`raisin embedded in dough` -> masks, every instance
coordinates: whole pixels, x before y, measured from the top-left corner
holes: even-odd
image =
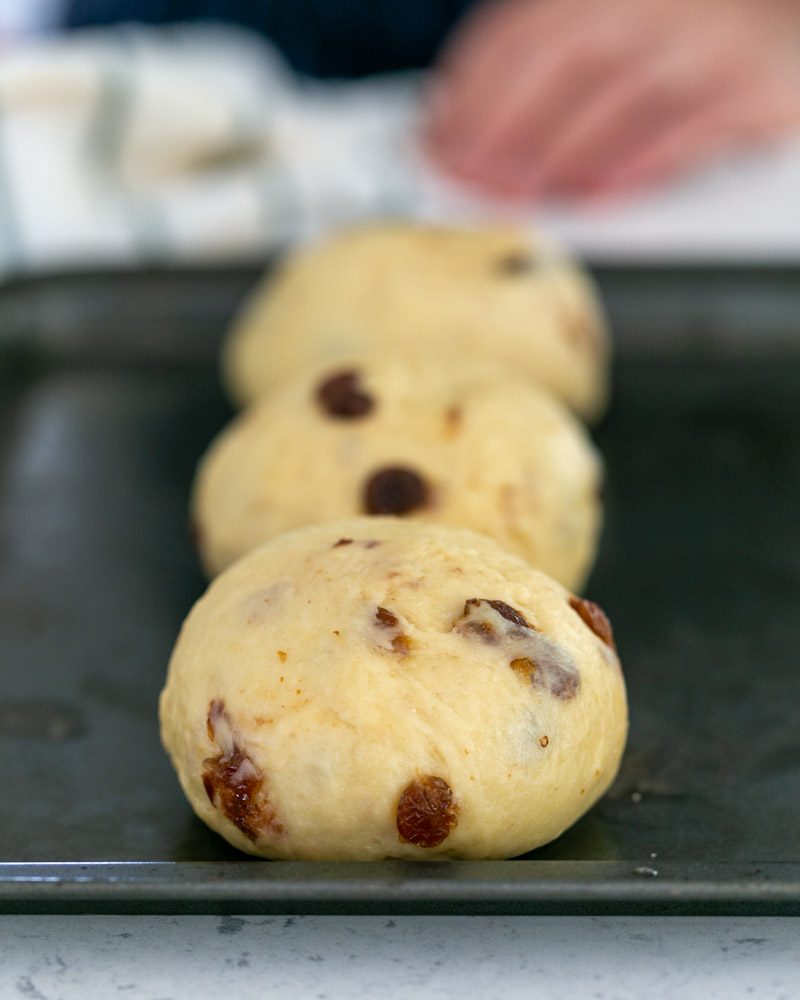
[[[436,847],[443,843],[458,822],[458,808],[454,801],[452,789],[441,777],[426,775],[411,782],[402,792],[398,803],[396,823],[400,839],[404,842],[427,848]]]
[[[424,478],[412,469],[401,467],[387,467],[372,474],[367,481],[364,489],[363,504],[365,512],[369,514],[396,515],[404,515],[423,507],[429,502],[430,490]]]
[[[373,397],[368,394],[361,385],[359,373],[354,370],[348,370],[326,378],[317,388],[317,398],[324,411],[330,416],[348,419],[364,417],[372,411],[375,405]]]
[[[422,356],[437,354],[445,365],[453,358],[469,357],[484,362],[500,361],[529,376],[585,419],[594,420],[605,410],[609,383],[610,341],[599,300],[590,276],[548,237],[521,227],[499,225],[437,226],[409,222],[354,227],[296,251],[256,289],[236,319],[224,346],[223,369],[231,396],[242,405],[275,391],[288,380],[321,364],[340,364],[343,370],[369,355],[380,357],[399,349]]]
[[[577,620],[568,590],[486,536],[461,529],[395,517],[361,516],[308,526],[278,535],[222,572],[191,611],[176,642],[160,704],[161,734],[183,789],[198,817],[238,849],[263,858],[312,861],[515,857],[554,839],[593,806],[615,778],[627,734],[625,684],[615,653]]]
[[[236,419],[213,443],[198,469],[191,514],[199,530],[199,554],[210,575],[218,572],[235,559],[283,530],[357,514],[388,515],[471,528],[493,537],[576,592],[581,589],[593,561],[602,513],[597,491],[602,464],[585,430],[573,416],[517,370],[463,357],[416,359],[400,354],[364,358],[355,366],[332,370],[329,361],[289,381]],[[360,411],[365,385],[376,404],[366,415]],[[319,403],[320,391],[332,410]]]

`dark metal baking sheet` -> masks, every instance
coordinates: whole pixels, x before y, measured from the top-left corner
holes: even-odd
[[[608,462],[607,526],[589,594],[606,606],[615,624],[630,692],[632,728],[622,774],[608,797],[557,842],[516,862],[329,865],[269,863],[243,859],[191,816],[157,740],[156,701],[179,622],[204,585],[186,535],[186,504],[195,461],[230,413],[216,381],[215,358],[220,331],[253,272],[205,274],[98,275],[19,282],[0,291],[0,739],[4,800],[0,828],[0,910],[10,912],[99,911],[166,912],[561,912],[800,913],[800,389],[800,343],[789,335],[798,283],[792,272],[601,274],[621,338],[612,411],[596,434]],[[736,352],[722,335],[727,316],[741,343]]]

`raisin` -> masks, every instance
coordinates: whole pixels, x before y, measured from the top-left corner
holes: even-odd
[[[493,642],[497,640],[498,632],[493,623],[485,617],[480,617],[483,605],[487,606],[497,613],[503,619],[520,629],[529,629],[533,628],[520,612],[504,602],[497,600],[470,598],[465,603],[461,620],[456,625],[460,631],[468,631],[488,642]]]
[[[538,740],[539,744],[542,748],[546,748],[549,744],[549,738],[547,735],[543,735]]]
[[[326,379],[317,387],[316,394],[318,402],[329,415],[346,419],[360,418],[369,414],[374,408],[374,399],[361,387],[359,374],[355,369],[341,372]]]
[[[513,251],[500,258],[497,262],[497,270],[502,274],[508,276],[515,276],[529,273],[533,271],[535,267],[535,261],[530,255],[521,251]]]
[[[454,622],[453,629],[470,638],[476,637],[488,644],[502,647],[508,658],[509,665],[521,676],[529,678],[533,688],[546,688],[553,696],[563,699],[571,699],[577,695],[580,685],[580,675],[574,659],[567,651],[538,631],[519,611],[502,601],[473,598],[466,600],[462,616]]]
[[[424,479],[413,470],[403,467],[387,467],[376,472],[370,477],[365,486],[363,496],[363,507],[368,514],[381,515],[399,515],[408,513],[426,505],[429,499],[429,489]]]
[[[389,628],[393,628],[398,626],[399,620],[397,616],[385,608],[378,606],[376,612],[375,617],[381,626]]]
[[[512,670],[525,680],[532,680],[537,668],[534,662],[529,657],[517,657],[510,661],[510,666]]]
[[[487,600],[487,603],[504,618],[512,623],[524,628],[530,628],[532,627],[520,612],[504,602],[497,600]]]
[[[377,607],[375,615],[375,618],[381,628],[390,629],[399,629],[400,625],[399,618],[393,613],[383,607]],[[392,650],[404,657],[409,651],[412,644],[410,638],[404,634],[398,632],[390,641]]]
[[[229,720],[222,700],[215,700],[210,703],[207,719],[207,731],[212,740],[216,739],[217,728],[222,720],[227,732],[223,742],[230,744],[214,757],[206,758],[203,762],[202,782],[210,802],[223,813],[248,839],[255,841],[267,828],[282,833],[282,827],[276,822],[275,813],[265,794],[263,777],[257,767],[233,738]]]
[[[352,544],[353,539],[349,538],[340,538],[333,546],[334,548],[339,547],[346,546]]]
[[[436,847],[442,843],[457,824],[458,808],[454,802],[451,788],[441,777],[426,775],[409,784],[401,793],[397,808],[396,823],[401,841],[426,848]]]
[[[570,607],[575,611],[596,636],[615,652],[617,651],[614,639],[612,626],[610,621],[600,606],[594,602],[573,596],[569,600]]]
[[[394,651],[404,656],[410,651],[412,644],[411,640],[406,634],[399,634],[391,640],[391,644]]]

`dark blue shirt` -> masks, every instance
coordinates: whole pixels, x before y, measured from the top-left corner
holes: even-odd
[[[430,63],[452,26],[476,0],[70,0],[67,25],[74,27],[129,21],[156,23],[173,23],[190,20],[226,21],[251,28],[270,38],[281,50],[297,71],[317,76],[359,76],[375,72],[424,66]]]

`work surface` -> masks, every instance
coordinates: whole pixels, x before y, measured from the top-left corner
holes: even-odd
[[[600,558],[588,591],[614,620],[631,699],[631,737],[621,775],[608,797],[560,840],[520,861],[429,865],[296,865],[245,861],[192,817],[159,745],[155,712],[167,659],[183,615],[204,587],[186,534],[186,506],[194,464],[229,412],[217,385],[214,358],[220,329],[248,274],[165,283],[163,277],[99,278],[12,287],[0,300],[0,451],[3,546],[0,561],[0,637],[3,671],[0,736],[7,803],[0,838],[0,909],[16,912],[107,909],[137,912],[619,913],[623,912],[800,913],[800,745],[796,716],[800,692],[800,534],[796,525],[800,486],[800,353],[782,338],[783,313],[774,315],[773,333],[739,354],[718,347],[719,316],[695,340],[679,310],[654,322],[675,325],[672,348],[637,349],[631,337],[640,285],[611,281],[610,301],[626,330],[615,373],[614,405],[596,436],[608,464],[607,521]]]

